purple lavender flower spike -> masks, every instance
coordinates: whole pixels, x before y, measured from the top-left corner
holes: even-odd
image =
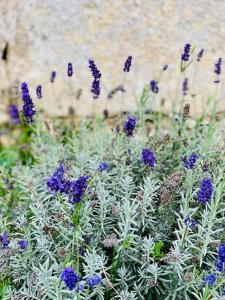
[[[213,194],[213,192],[214,190],[211,179],[209,178],[204,178],[202,181],[200,190],[199,190],[197,194],[198,200],[204,207],[211,199]]]
[[[105,162],[101,163],[98,167],[98,172],[102,172],[108,169],[109,165],[108,162]]]
[[[132,136],[134,132],[136,125],[136,117],[132,117],[130,115],[124,123],[124,128],[123,126],[124,132],[125,132],[127,136]]]
[[[132,60],[132,56],[128,56],[128,57],[125,62],[124,69],[123,68],[124,72],[129,72],[131,67]]]
[[[225,243],[219,245],[218,253],[217,266],[217,270],[220,272],[225,272]]]
[[[199,63],[203,55],[204,51],[204,49],[202,49],[198,52],[197,56],[197,60]]]
[[[2,245],[4,248],[8,246],[9,244],[9,240],[8,235],[6,231],[4,231],[0,237],[0,241]]]
[[[86,283],[87,281],[88,286],[93,287],[101,283],[102,280],[101,275],[97,274],[92,277],[87,278]]]
[[[184,50],[182,55],[181,58],[182,61],[188,61],[190,56],[191,45],[188,43],[184,46]]]
[[[93,94],[93,98],[96,99],[100,96],[100,82],[101,74],[97,67],[96,66],[95,62],[93,61],[95,60],[89,60],[89,68],[91,71],[94,79],[92,83],[92,87],[91,91]]]
[[[223,58],[219,58],[217,62],[215,64],[214,72],[217,76],[217,79],[213,82],[215,83],[219,83],[220,81],[220,79],[218,78],[221,73],[222,59]]]
[[[56,71],[52,71],[50,80],[52,84],[53,83],[54,83],[56,76]]]
[[[210,275],[206,275],[204,278],[204,282],[208,285],[210,286],[214,285],[215,281],[216,283],[216,275],[212,274],[208,274]]]
[[[74,204],[80,202],[87,188],[88,184],[87,180],[89,179],[89,176],[82,176],[77,179],[70,182],[70,188],[69,199],[69,203]]]
[[[182,87],[183,95],[186,95],[188,90],[188,78],[185,78],[183,82]]]
[[[37,98],[41,99],[42,97],[42,86],[40,85],[38,85],[36,89],[36,92]]]
[[[13,104],[10,104],[8,108],[8,111],[10,116],[10,120],[12,125],[17,125],[21,123],[21,122],[18,109],[17,105]]]
[[[153,168],[155,164],[155,156],[153,152],[149,149],[146,148],[142,150],[142,155],[141,159],[144,164],[149,166],[149,167]]]
[[[73,68],[72,63],[68,63],[68,66],[67,71],[68,77],[71,77],[73,74]]]
[[[188,157],[184,157],[183,162],[185,168],[189,169],[193,169],[197,161],[198,156],[194,153],[193,153]]]
[[[95,78],[92,83],[92,87],[91,91],[93,94],[93,98],[96,99],[100,96],[100,80],[99,80],[96,78]]]
[[[157,94],[159,90],[158,83],[157,81],[153,80],[151,80],[150,83],[150,88],[153,93]]]
[[[78,276],[77,273],[70,267],[67,268],[65,268],[61,275],[61,280],[64,281],[64,282],[66,286],[69,290],[73,290],[75,288],[77,284],[80,280],[79,274]]]
[[[21,247],[19,248],[23,250],[27,248],[28,244],[28,241],[24,240],[20,240],[19,242],[18,240],[18,246]]]
[[[36,112],[35,113],[33,102],[30,96],[28,88],[27,83],[23,82],[21,86],[21,94],[23,102],[23,113],[26,123],[28,124],[33,122],[33,116],[34,116]]]

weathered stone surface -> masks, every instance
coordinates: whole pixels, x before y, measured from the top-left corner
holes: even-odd
[[[89,115],[95,113],[100,113],[106,108],[112,113],[122,110],[133,110],[144,86],[152,79],[158,79],[163,64],[169,64],[169,68],[160,79],[160,92],[156,97],[154,105],[159,105],[161,98],[165,99],[165,110],[169,109],[173,99],[179,104],[177,96],[181,94],[181,85],[182,79],[179,75],[180,56],[185,43],[189,42],[199,49],[205,47],[206,51],[201,62],[192,64],[185,75],[190,78],[190,92],[197,95],[192,106],[192,111],[203,107],[207,96],[217,93],[221,94],[224,99],[224,84],[218,86],[217,91],[214,82],[214,64],[218,57],[223,57],[225,52],[224,38],[225,34],[225,1],[167,0],[142,1],[138,0],[81,0],[0,0],[0,55],[8,44],[7,60],[1,59],[0,66],[0,79],[1,89],[5,88],[16,80],[27,81],[31,89],[36,104],[48,114],[64,115],[68,114],[68,108],[72,106],[78,115]],[[94,58],[102,74],[101,84],[102,92],[99,100],[93,100],[90,91],[92,78],[88,66],[88,58]],[[112,100],[107,100],[107,95],[112,89],[121,84],[126,88],[126,94],[117,93]],[[133,63],[130,73],[123,73],[123,64],[128,55],[133,55]],[[39,84],[43,84],[44,100],[36,99],[34,89]],[[66,66],[68,62],[72,62],[75,69],[75,76],[69,79],[66,74]],[[49,82],[51,70],[56,70],[58,75],[54,84]],[[6,106],[3,94],[0,106],[2,112]],[[79,89],[83,89],[80,98],[75,99]],[[222,74],[222,84],[225,76]]]

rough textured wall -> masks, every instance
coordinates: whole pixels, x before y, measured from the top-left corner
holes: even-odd
[[[159,103],[161,98],[165,99],[166,110],[180,91],[181,81],[177,86],[179,70],[180,57],[184,43],[189,42],[197,47],[206,49],[205,55],[197,68],[191,66],[188,70],[186,76],[190,78],[190,92],[198,95],[194,98],[195,108],[201,108],[205,96],[215,92],[214,75],[214,63],[219,56],[223,57],[225,52],[225,1],[169,0],[88,0],[0,0],[0,55],[8,42],[8,53],[6,61],[1,58],[0,67],[0,78],[1,90],[16,80],[27,81],[30,86],[34,97],[34,89],[37,84],[43,84],[44,99],[34,101],[48,113],[64,115],[68,113],[68,108],[73,107],[78,115],[88,115],[101,112],[106,108],[113,112],[122,109],[126,110],[133,109],[144,85],[152,79],[158,78],[161,69],[164,64],[169,64],[169,68],[163,75],[160,82],[160,91],[155,100]],[[99,100],[93,100],[90,92],[91,78],[87,62],[89,58],[94,58],[98,67],[102,72],[102,92]],[[118,93],[112,100],[108,100],[107,96],[110,90],[121,84],[126,88],[126,94]],[[124,75],[123,70],[124,59],[129,55],[133,55],[133,65],[130,73]],[[75,75],[70,81],[66,74],[66,66],[67,62],[73,62],[75,70]],[[54,85],[49,82],[50,73],[54,69],[58,74]],[[80,88],[82,91],[79,100],[75,99]],[[4,108],[5,102],[2,95],[1,112]],[[221,85],[218,90],[222,89]]]

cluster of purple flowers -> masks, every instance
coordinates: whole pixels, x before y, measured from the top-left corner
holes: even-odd
[[[97,79],[100,79],[101,78],[101,74],[96,65],[94,61],[95,60],[89,60],[89,67],[92,73],[92,76]]]
[[[91,71],[94,78],[94,79],[92,83],[92,87],[91,91],[93,94],[94,99],[98,98],[100,94],[100,82],[101,74],[97,67],[96,66],[95,62],[93,61],[95,60],[89,60],[89,68]]]
[[[182,87],[183,95],[186,95],[188,90],[188,78],[185,78],[183,82]]]
[[[89,177],[90,176],[82,176],[77,179],[78,180],[73,180],[69,182],[69,201],[72,205],[73,204],[80,202],[82,197],[84,194],[88,184],[87,185],[87,181]]]
[[[60,165],[53,174],[53,175],[48,178],[47,181],[47,185],[50,190],[51,191],[55,193],[61,192],[67,195],[69,200],[69,203],[74,204],[81,201],[81,199],[84,194],[87,187],[87,181],[89,177],[90,176],[82,176],[75,180],[66,180],[64,176],[65,174],[64,166]]]
[[[93,98],[96,99],[99,97],[100,93],[100,80],[96,79],[94,79],[92,83],[92,87],[91,91],[93,94]]]
[[[22,99],[24,103],[23,106],[23,114],[25,118],[27,124],[32,123],[33,121],[33,117],[35,114],[34,106],[31,98],[29,92],[28,88],[27,83],[23,82],[21,86],[22,95]]]
[[[108,162],[105,162],[101,163],[98,167],[98,172],[103,172],[103,171],[108,169],[109,165]]]
[[[84,288],[84,284],[78,283],[81,281],[80,276],[70,267],[66,267],[68,268],[65,268],[61,275],[61,279],[69,290],[74,290],[72,289],[76,288],[76,292],[79,292],[83,290]],[[93,287],[101,283],[102,280],[101,275],[97,274],[96,274],[92,277],[87,278],[86,282],[89,287]]]
[[[51,83],[54,83],[56,76],[56,71],[52,71],[50,79]]]
[[[132,56],[128,56],[128,57],[125,62],[123,71],[125,72],[129,72],[131,67],[132,60]]]
[[[217,76],[218,76],[222,73],[221,72],[222,58],[219,58],[217,62],[215,63],[215,67],[214,71]],[[217,83],[221,82],[220,81],[218,78],[213,82]]]
[[[204,206],[206,205],[206,203],[210,201],[212,197],[214,189],[212,183],[211,179],[209,178],[204,178],[202,181],[200,190],[199,190],[197,194],[199,202]]]
[[[4,231],[0,237],[0,241],[3,247],[7,247],[9,243],[9,240],[8,235],[6,231]]]
[[[220,75],[221,73],[222,58],[219,58],[217,62],[215,64],[215,69],[214,70],[215,74]]]
[[[88,286],[93,287],[101,283],[102,279],[100,275],[98,274],[97,274],[92,277],[87,278],[86,283],[87,281]]]
[[[124,126],[123,127],[124,131],[127,136],[132,136],[134,132],[136,125],[136,117],[132,117],[130,115],[124,123]]]
[[[73,74],[73,68],[72,63],[68,63],[67,69],[67,73],[68,77],[71,77]]]
[[[36,89],[36,92],[37,98],[41,99],[42,97],[42,86],[40,85],[38,85]]]
[[[10,104],[8,108],[8,111],[10,116],[11,124],[16,125],[20,124],[21,122],[19,114],[18,107],[14,104]]]
[[[80,278],[78,274],[76,274],[76,272],[70,267],[66,268],[65,268],[61,275],[61,280],[64,281],[64,282],[66,286],[69,290],[73,290],[75,288],[77,284],[80,280]]]
[[[21,247],[19,248],[23,250],[27,248],[28,244],[28,241],[24,240],[20,240],[19,242],[18,240],[18,246]]]
[[[203,55],[204,51],[204,49],[202,49],[198,52],[197,56],[197,60],[199,63]]]
[[[216,283],[216,275],[212,274],[208,274],[210,275],[206,275],[204,278],[204,282],[208,285],[210,286],[214,285],[215,281]]]
[[[52,191],[56,193],[60,192],[63,193],[67,193],[68,191],[68,184],[64,177],[65,172],[64,168],[61,163],[60,165],[53,174],[53,175],[48,178],[47,183],[48,188]]]
[[[217,269],[217,270],[221,272],[225,272],[225,243],[219,245],[218,254]]]
[[[190,56],[191,45],[188,43],[187,43],[184,48],[183,55],[182,53],[181,60],[184,61],[188,61]]]
[[[157,81],[153,80],[151,80],[150,83],[150,88],[153,93],[157,94],[159,90],[158,83]]]
[[[142,158],[141,156],[142,161],[145,165],[149,165],[148,166],[153,168],[155,164],[155,156],[153,152],[149,149],[146,148],[142,150]]]
[[[184,220],[184,224],[188,226],[191,230],[192,229],[196,226],[197,223],[196,220],[191,218],[188,216],[186,216]]]
[[[184,157],[183,162],[185,168],[189,169],[193,169],[197,161],[198,156],[194,153],[193,153],[188,157]]]

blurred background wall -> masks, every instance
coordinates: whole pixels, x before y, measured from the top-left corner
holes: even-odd
[[[188,42],[195,46],[197,51],[204,47],[205,53],[200,63],[194,62],[184,75],[189,78],[189,91],[192,96],[188,95],[186,101],[193,101],[195,111],[203,107],[206,97],[219,92],[224,100],[224,71],[221,80],[222,84],[215,86],[214,64],[219,57],[224,57],[225,51],[225,0],[209,0],[123,0],[0,0],[0,79],[1,98],[0,105],[0,116],[3,121],[7,101],[6,90],[10,85],[16,86],[20,81],[26,81],[29,85],[35,104],[43,109],[46,114],[67,115],[69,109],[73,109],[77,115],[89,115],[99,113],[106,109],[113,113],[123,110],[133,110],[144,86],[152,79],[158,79],[163,65],[168,64],[168,70],[164,71],[159,84],[160,91],[155,100],[158,106],[164,98],[164,111],[169,110],[171,103],[181,92],[183,79],[179,74],[180,58],[184,44]],[[90,58],[94,59],[102,74],[101,84],[102,90],[99,100],[93,100],[90,90],[92,79],[87,63]],[[133,55],[133,60],[130,73],[123,73],[124,62],[128,55]],[[111,100],[107,98],[110,91],[120,85],[124,86],[126,93],[118,92]],[[43,87],[43,100],[36,99],[35,88],[40,83]],[[67,77],[67,62],[72,62],[74,67],[74,75],[71,79]],[[52,69],[58,73],[54,84],[50,83],[50,76]],[[19,106],[23,103],[18,98]]]

